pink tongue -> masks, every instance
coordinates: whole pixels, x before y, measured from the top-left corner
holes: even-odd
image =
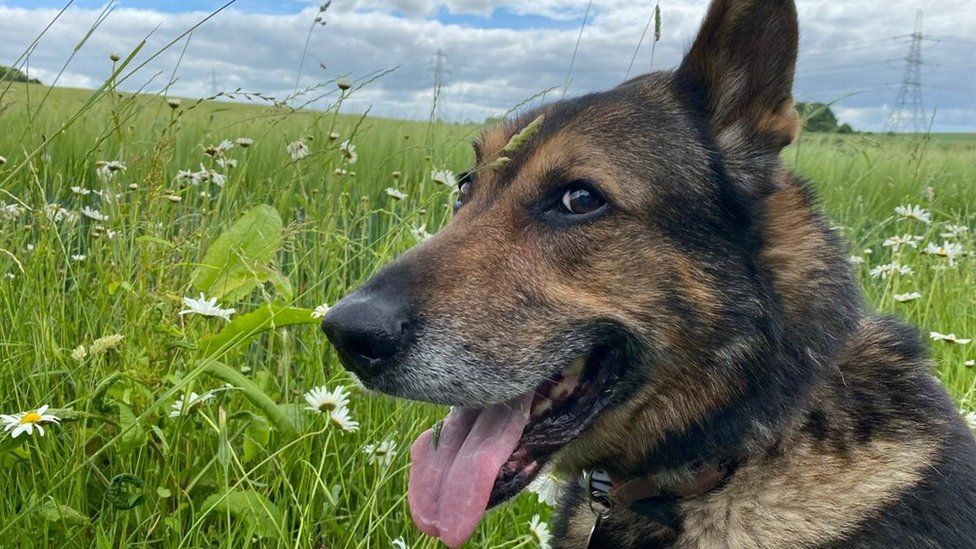
[[[457,547],[469,538],[485,513],[493,485],[500,469],[514,451],[528,420],[533,393],[484,409],[461,408],[452,410],[444,422],[436,449],[434,445],[432,429],[420,435],[411,448],[412,463],[408,491],[408,500],[414,521],[424,533],[439,538],[450,547]]]

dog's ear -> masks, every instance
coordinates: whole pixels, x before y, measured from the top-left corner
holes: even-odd
[[[699,33],[677,72],[680,81],[696,95],[721,143],[725,136],[735,140],[747,139],[751,145],[765,152],[776,153],[795,139],[800,119],[793,106],[792,87],[798,44],[798,21],[793,0],[713,0]]]

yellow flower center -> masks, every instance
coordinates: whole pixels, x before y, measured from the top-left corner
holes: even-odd
[[[29,412],[24,415],[20,422],[21,425],[36,423],[39,423],[42,419],[41,415],[35,412]]]

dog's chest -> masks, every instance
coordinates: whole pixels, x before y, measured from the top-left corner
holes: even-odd
[[[808,547],[843,538],[884,506],[896,500],[907,490],[919,482],[936,446],[930,441],[889,441],[877,440],[851,449],[843,456],[822,452],[807,444],[797,445],[789,455],[742,467],[719,491],[681,503],[677,507],[678,520],[674,529],[668,529],[635,513],[619,509],[602,524],[594,539],[593,547],[646,548],[759,548]],[[596,517],[578,489],[567,500],[556,547],[575,548],[584,547]]]

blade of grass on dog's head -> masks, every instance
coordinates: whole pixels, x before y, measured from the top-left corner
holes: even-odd
[[[513,136],[502,149],[502,153],[511,153],[517,151],[535,136],[540,129],[546,116],[543,114],[538,116]]]

